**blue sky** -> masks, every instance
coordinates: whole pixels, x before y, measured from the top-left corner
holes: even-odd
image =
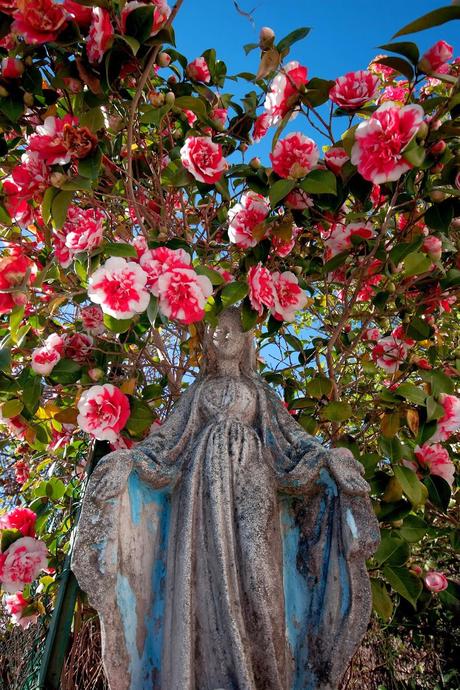
[[[256,42],[260,28],[266,24],[275,30],[278,40],[299,26],[309,26],[312,30],[308,37],[291,48],[290,59],[296,59],[308,67],[310,77],[336,78],[348,71],[365,68],[371,59],[379,52],[377,48],[380,44],[389,42],[393,34],[405,24],[434,9],[451,4],[449,0],[388,0],[378,3],[373,0],[325,0],[313,2],[306,0],[239,0],[240,7],[246,11],[256,8],[254,15],[255,29],[247,19],[236,12],[232,0],[185,0],[175,23],[178,50],[191,59],[210,47],[216,47],[219,58],[226,62],[230,73],[245,71],[255,72],[258,64],[258,50],[245,57],[242,47],[245,43]],[[457,55],[460,51],[459,24],[457,20],[402,40],[414,40],[423,51],[440,38],[452,43]]]

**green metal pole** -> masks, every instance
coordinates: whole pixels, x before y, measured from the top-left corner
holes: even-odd
[[[60,583],[54,611],[48,632],[40,669],[38,690],[59,690],[63,666],[68,649],[72,624],[78,593],[78,584],[75,577],[70,568],[71,556],[70,551],[65,560],[63,569],[60,579]],[[95,441],[92,456],[87,469],[87,479],[89,477],[99,461],[110,450],[107,442]]]

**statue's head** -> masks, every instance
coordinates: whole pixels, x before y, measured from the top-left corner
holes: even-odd
[[[242,327],[240,310],[234,306],[226,309],[219,315],[217,325],[213,327],[209,326],[205,334],[203,345],[203,360],[202,372],[211,373],[217,366],[218,360],[234,360],[237,373],[238,364],[241,372],[249,373],[255,369],[255,352],[252,332],[244,332]]]

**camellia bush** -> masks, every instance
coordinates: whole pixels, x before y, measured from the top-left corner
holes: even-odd
[[[369,565],[376,616],[387,629],[399,623],[414,631],[423,624],[448,628],[460,599],[454,568],[459,544],[455,471],[460,427],[460,334],[458,304],[460,284],[460,66],[451,46],[441,39],[423,55],[404,35],[460,18],[459,5],[437,9],[398,32],[404,39],[383,45],[371,64],[332,80],[313,75],[295,59],[295,44],[309,33],[304,27],[279,40],[270,28],[261,29],[259,44],[246,46],[248,72],[232,75],[212,48],[191,60],[176,49],[173,26],[181,1],[171,9],[165,0],[63,0],[0,0],[0,173],[0,458],[2,634],[37,621],[50,622],[86,478],[98,457],[112,449],[133,447],[161,423],[199,368],[202,330],[228,305],[240,305],[243,328],[256,330],[261,375],[276,389],[297,421],[325,444],[348,447],[364,467],[381,527],[381,545]],[[249,147],[264,138],[272,149],[265,160],[254,157]]]

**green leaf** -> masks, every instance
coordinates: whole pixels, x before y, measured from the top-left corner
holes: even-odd
[[[312,398],[320,399],[324,396],[328,396],[332,390],[333,386],[333,382],[328,378],[324,376],[319,375],[309,381],[306,385],[306,391]]]
[[[406,335],[411,338],[417,341],[425,340],[431,336],[432,330],[431,326],[425,321],[418,316],[414,316],[408,326],[406,330]]]
[[[402,488],[404,493],[413,505],[420,505],[422,502],[424,497],[423,490],[421,483],[412,469],[401,465],[402,466],[394,466],[393,469],[395,475]]]
[[[425,371],[421,373],[422,380],[429,383],[431,387],[431,391],[434,396],[438,396],[443,393],[453,394],[454,390],[454,384],[451,378],[442,372],[433,370],[434,371]]]
[[[168,103],[160,107],[154,107],[152,106],[145,110],[140,118],[140,122],[144,124],[151,124],[159,126],[163,119],[166,114],[170,111],[173,105]]]
[[[418,48],[416,44],[411,42],[397,42],[381,45],[379,48],[402,55],[411,61],[415,66],[419,60],[419,52]]]
[[[146,6],[136,8],[127,15],[126,22],[126,34],[133,37],[141,44],[149,38],[152,32],[153,20],[155,8],[151,5],[144,5]]]
[[[445,512],[448,508],[451,495],[450,485],[442,478],[436,475],[430,475],[432,476],[425,477],[423,481],[428,490],[428,495],[431,502],[437,507]]]
[[[9,371],[11,364],[11,350],[8,348],[0,348],[0,371]]]
[[[230,306],[244,299],[248,292],[248,287],[247,283],[240,281],[234,281],[224,286],[224,287],[221,293],[221,297],[222,303],[225,308]]]
[[[455,213],[455,208],[452,200],[446,200],[443,202],[433,204],[426,212],[424,216],[425,223],[430,229],[437,230],[447,233]]]
[[[2,553],[12,544],[23,536],[22,532],[17,529],[2,529],[1,532],[1,544],[0,549]]]
[[[383,621],[388,622],[392,616],[393,610],[393,603],[391,598],[383,581],[372,578],[370,580],[371,587],[373,608]]]
[[[135,249],[132,245],[125,243],[111,242],[103,244],[102,248],[103,252],[108,256],[136,258],[137,254]]]
[[[102,151],[98,146],[91,154],[85,158],[80,160],[78,166],[78,171],[81,176],[88,179],[93,180],[97,179],[99,176],[101,166],[102,156]]]
[[[1,413],[2,417],[9,419],[13,418],[17,416],[23,411],[24,405],[22,401],[17,399],[12,399],[5,402],[1,405]]]
[[[134,56],[136,56],[138,51],[139,51],[140,45],[140,41],[135,38],[131,36],[123,35],[117,35],[116,38],[119,39],[123,40],[130,48]]]
[[[396,389],[395,393],[409,401],[419,405],[425,404],[426,392],[422,390],[413,384],[408,382],[402,384]]]
[[[338,422],[344,421],[350,418],[353,413],[351,405],[347,402],[334,401],[327,404],[328,405],[321,410],[321,417],[326,420]]]
[[[152,327],[155,327],[155,323],[158,313],[159,309],[159,305],[158,298],[151,294],[149,304],[147,308],[147,316]]]
[[[252,50],[259,48],[259,44],[257,43],[248,43],[243,46],[244,51],[247,56]]]
[[[389,67],[395,70],[407,78],[411,82],[414,77],[414,71],[411,65],[405,60],[399,57],[389,56],[390,57],[379,58],[378,63]]]
[[[242,306],[241,315],[241,320],[244,333],[250,331],[255,325],[257,321],[258,317],[258,313],[253,310],[247,297],[243,302]]]
[[[9,325],[10,335],[14,343],[16,343],[19,329],[21,323],[24,316],[24,306],[16,306],[11,312],[9,318]]]
[[[29,378],[24,386],[22,394],[22,399],[27,409],[31,414],[35,411],[38,406],[39,401],[41,397],[43,388],[41,380],[41,377],[37,375]]]
[[[312,194],[328,194],[337,195],[337,181],[335,176],[332,172],[323,170],[312,170],[299,185],[306,192]]]
[[[441,25],[449,21],[456,19],[460,19],[460,6],[447,6],[432,11],[413,21],[406,25],[395,34],[394,34],[393,38],[404,35],[417,32],[437,26]]]
[[[373,558],[379,567],[388,562],[397,566],[404,565],[408,559],[410,554],[410,551],[407,543],[400,538],[392,535],[387,531],[382,531],[381,542]]]
[[[213,285],[221,285],[225,283],[225,280],[221,274],[217,271],[206,266],[197,265],[195,268],[196,273],[199,275],[204,275],[210,280]]]
[[[204,102],[199,98],[191,96],[182,96],[175,99],[175,106],[183,110],[189,110],[196,114],[200,118],[204,120],[208,120],[208,114]]]
[[[125,428],[131,433],[135,435],[141,434],[150,427],[154,419],[154,415],[149,405],[145,402],[134,397],[130,397],[130,415]]]
[[[179,187],[184,187],[194,181],[193,176],[184,168],[180,162],[176,161],[172,161],[161,173],[161,184],[166,186]]]
[[[79,175],[71,179],[70,179],[61,186],[61,190],[66,191],[79,191],[81,190],[88,191],[92,189],[91,179],[86,178]]]
[[[424,273],[429,270],[432,264],[432,260],[427,256],[420,252],[414,252],[405,257],[404,262],[404,276],[409,277],[417,275]]]
[[[68,359],[61,359],[55,366],[49,376],[52,380],[65,385],[75,383],[80,379],[82,371],[80,365],[75,361]]]
[[[51,218],[56,229],[61,229],[66,220],[68,208],[72,201],[73,197],[73,192],[69,191],[59,191],[54,197],[51,204]]]
[[[426,400],[427,416],[427,421],[429,422],[433,420],[441,419],[444,415],[444,410],[443,406],[439,404],[433,396],[428,396]]]
[[[420,579],[415,575],[409,572],[407,568],[388,565],[384,567],[383,574],[385,578],[396,592],[399,594],[416,608],[416,602],[422,591],[423,585]]]
[[[423,519],[414,515],[408,515],[404,520],[403,524],[399,531],[399,532],[403,539],[410,543],[414,543],[419,541],[423,538],[427,531],[427,525]]]
[[[106,327],[111,331],[115,333],[123,333],[129,330],[130,327],[133,322],[132,319],[116,319],[110,315],[104,313],[103,317],[103,321]]]
[[[46,484],[45,491],[47,497],[55,501],[58,501],[64,496],[66,489],[64,482],[60,479],[52,477]]]
[[[412,242],[408,243],[404,243],[398,244],[390,250],[390,257],[394,264],[398,264],[406,257],[413,252],[420,248],[423,241],[423,237],[418,237]]]
[[[447,589],[446,589],[438,594],[438,596],[441,602],[450,609],[458,613],[460,612],[460,584],[451,580],[449,580]]]
[[[44,223],[49,223],[51,219],[51,210],[52,202],[54,198],[58,192],[55,188],[49,187],[45,192],[43,196],[41,208],[42,215]]]
[[[305,93],[302,97],[302,102],[309,107],[315,108],[326,103],[329,99],[329,93],[335,82],[331,80],[327,80],[314,77],[307,82]]]
[[[282,179],[277,181],[270,187],[269,194],[270,202],[273,209],[276,205],[289,194],[296,185],[296,181],[294,180]]]
[[[79,126],[84,126],[91,130],[94,133],[105,127],[105,123],[104,116],[101,109],[101,106],[96,106],[83,113],[79,114]]]
[[[306,27],[302,27],[295,30],[290,33],[279,42],[276,47],[279,53],[282,53],[290,48],[290,46],[306,37],[310,31],[310,28]]]

